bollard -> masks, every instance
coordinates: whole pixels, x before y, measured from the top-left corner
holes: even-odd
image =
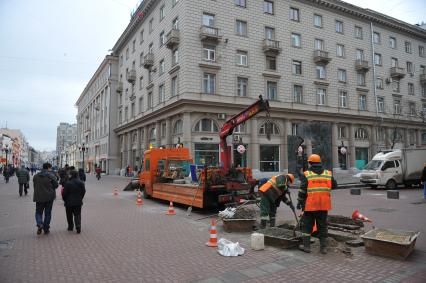
[[[387,198],[390,199],[399,199],[399,191],[397,190],[387,190]]]
[[[361,189],[359,188],[353,188],[350,190],[350,194],[353,195],[361,195]]]

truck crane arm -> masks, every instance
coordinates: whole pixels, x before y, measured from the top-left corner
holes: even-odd
[[[262,95],[260,95],[259,100],[231,118],[225,122],[220,131],[220,156],[223,163],[223,168],[225,172],[229,171],[231,163],[231,149],[227,147],[226,138],[232,134],[234,129],[239,125],[250,119],[259,113],[265,111],[267,112],[267,116],[269,116],[269,104],[267,100],[263,100]]]

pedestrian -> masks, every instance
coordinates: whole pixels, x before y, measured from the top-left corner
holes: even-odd
[[[64,168],[59,169],[58,174],[60,178],[60,182],[59,183],[63,186],[65,182],[67,182],[69,179],[69,173],[70,169],[68,164],[66,164]]]
[[[16,173],[17,179],[18,177],[19,189],[19,195],[21,198],[24,190],[25,193],[25,197],[28,193],[28,192],[30,177],[28,170],[26,169],[24,165],[22,165],[20,171],[19,169]]]
[[[64,185],[64,192],[62,196],[65,206],[68,225],[68,231],[73,231],[74,225],[78,234],[81,232],[81,210],[83,203],[82,201],[86,192],[85,188],[85,184],[79,178],[78,172],[73,169],[70,173],[70,179]],[[72,220],[74,216],[74,221]]]
[[[58,182],[56,177],[52,171],[52,165],[49,163],[44,163],[42,171],[38,173],[33,177],[34,191],[33,201],[36,202],[36,210],[35,215],[37,226],[37,233],[39,236],[43,230],[46,235],[50,232],[50,225],[53,202],[56,196],[56,192],[55,191],[58,186]],[[43,218],[43,211],[44,213],[44,221]]]
[[[79,168],[78,173],[79,175],[79,179],[84,182],[86,181],[86,175],[83,168]]]
[[[304,236],[302,238],[303,244],[298,247],[303,251],[309,253],[310,251],[310,237],[314,224],[316,223],[318,230],[318,235],[320,242],[320,251],[323,255],[327,253],[327,219],[328,211],[331,210],[331,190],[337,188],[337,184],[332,175],[331,171],[323,169],[320,155],[313,154],[308,158],[309,168],[301,177],[301,182],[298,195],[298,200],[297,209],[302,209],[303,213],[302,219]]]
[[[424,189],[424,199],[426,202],[426,163],[424,163],[424,167],[423,169],[421,181],[423,185]]]
[[[95,170],[97,179],[100,180],[101,176],[102,169],[98,166],[97,166]]]
[[[277,175],[272,177],[263,184],[259,189],[261,195],[260,206],[260,221],[261,219],[260,228],[262,229],[266,228],[267,221],[269,221],[271,227],[275,227],[277,207],[280,205],[281,201],[288,205],[294,211],[294,206],[291,200],[287,199],[286,194],[289,193],[288,189],[288,185],[294,182],[294,175],[289,173],[290,174],[283,174]]]
[[[10,172],[9,174],[9,169],[6,165],[3,170],[3,174],[5,182],[7,183],[9,182]]]
[[[130,166],[129,165],[126,167],[126,171],[125,176],[128,177],[129,177],[130,170]]]

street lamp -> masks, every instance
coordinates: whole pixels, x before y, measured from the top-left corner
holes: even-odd
[[[5,152],[6,156],[5,168],[7,168],[8,156],[9,151],[10,153],[10,148],[9,150],[7,143],[2,149],[3,152]]]
[[[82,152],[83,156],[82,166],[83,170],[85,170],[84,163],[84,155],[85,151],[89,150],[88,149],[87,145],[86,147],[84,140],[81,145],[80,143],[78,146],[80,152]]]

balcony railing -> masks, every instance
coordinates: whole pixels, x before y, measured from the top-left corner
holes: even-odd
[[[152,67],[154,63],[154,55],[153,53],[149,53],[144,56],[144,68],[148,69]]]
[[[119,81],[121,82],[118,82],[117,89],[115,90],[119,93],[122,93],[123,91],[123,82]]]
[[[128,82],[133,84],[136,80],[136,70],[132,69],[128,71],[126,75],[126,78]]]
[[[166,35],[166,43],[165,43],[167,47],[171,49],[178,45],[180,40],[180,35],[179,30],[173,29]]]
[[[280,46],[280,41],[273,40],[269,39],[264,39],[263,42],[263,48],[264,52],[268,53],[272,53],[279,54],[281,51],[282,50]]]
[[[214,27],[206,26],[202,25],[200,29],[200,34],[201,40],[219,41],[220,39],[219,33],[219,29]]]
[[[331,57],[330,59],[328,52],[321,50],[315,50],[314,53],[314,62],[316,63],[320,63],[327,64],[331,61]]]
[[[405,69],[400,67],[394,67],[390,68],[390,76],[393,78],[402,78],[404,77],[406,73],[405,74]]]
[[[369,64],[369,62],[365,60],[359,59],[358,58],[355,62],[355,67],[357,71],[368,71],[370,69]]]

